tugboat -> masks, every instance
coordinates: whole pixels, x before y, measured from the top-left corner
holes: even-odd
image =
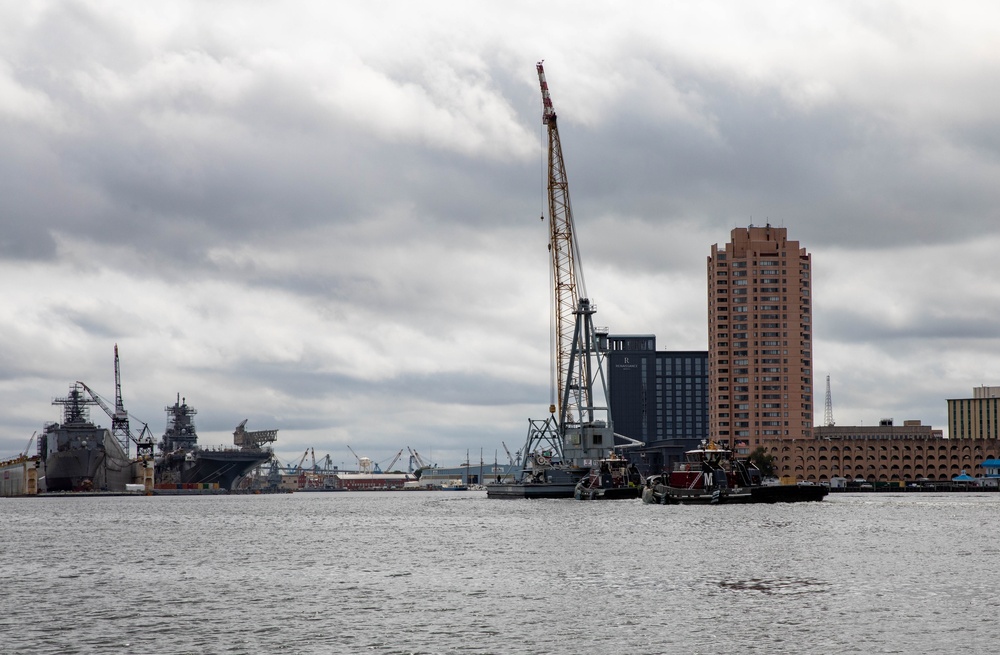
[[[713,442],[703,442],[701,447],[685,452],[685,461],[677,463],[669,474],[648,477],[640,495],[645,504],[721,504],[819,501],[828,494],[828,488],[822,485],[763,485],[761,471],[747,458],[734,457],[732,451]]]
[[[587,476],[582,479],[575,485],[574,498],[578,500],[613,499],[631,499],[638,498],[644,483],[644,479],[634,464],[612,452],[610,457],[600,460],[598,464],[591,468]]]

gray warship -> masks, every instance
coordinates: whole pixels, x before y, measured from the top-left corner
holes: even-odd
[[[40,486],[47,492],[84,491],[124,491],[132,476],[132,466],[127,454],[110,430],[93,424],[89,416],[89,406],[98,403],[84,396],[83,385],[75,382],[70,388],[68,397],[53,399],[53,405],[63,405],[63,422],[47,424],[37,442],[41,468]]]
[[[232,491],[246,474],[272,457],[272,449],[263,446],[276,440],[277,430],[246,431],[246,419],[234,430],[234,448],[203,448],[199,446],[193,418],[197,411],[178,395],[176,402],[165,408],[168,418],[166,430],[158,446],[160,452],[155,459],[155,488],[161,490],[173,487],[182,488],[186,485],[198,485],[207,484],[218,485],[219,490]]]

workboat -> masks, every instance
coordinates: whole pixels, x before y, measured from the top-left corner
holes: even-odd
[[[666,504],[721,504],[819,501],[828,494],[828,487],[821,485],[804,484],[782,485],[763,485],[761,471],[747,458],[735,457],[732,451],[713,442],[703,442],[701,447],[686,452],[684,461],[678,462],[669,474],[653,476],[646,479],[641,495],[643,503]]]
[[[41,469],[41,487],[48,492],[79,491],[124,491],[126,484],[132,481],[132,465],[123,447],[107,428],[96,426],[89,418],[89,407],[97,402],[85,397],[81,383],[71,385],[68,397],[55,399],[52,404],[63,406],[63,422],[47,424],[38,440],[38,452]]]
[[[574,497],[578,500],[613,499],[633,499],[639,497],[644,481],[636,466],[613,452],[610,457],[599,460],[575,486]]]

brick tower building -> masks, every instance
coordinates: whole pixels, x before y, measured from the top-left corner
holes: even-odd
[[[811,311],[811,256],[796,241],[788,241],[786,228],[752,226],[732,229],[730,242],[724,246],[713,245],[708,261],[708,341],[709,437],[723,443],[746,442],[753,448],[765,442],[813,438],[813,385]]]

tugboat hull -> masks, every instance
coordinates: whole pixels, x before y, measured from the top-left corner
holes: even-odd
[[[733,452],[714,443],[704,443],[703,447],[687,451],[685,461],[677,463],[671,473],[646,479],[642,495],[643,502],[649,504],[735,504],[821,501],[827,494],[828,488],[821,485],[804,484],[790,485],[762,485],[760,471],[749,460],[735,457]],[[747,450],[744,443],[740,445],[743,451]]]
[[[643,488],[642,501],[648,504],[729,504],[810,502],[821,501],[828,493],[827,487],[820,485],[788,485],[740,487],[725,489],[684,489],[661,485]]]
[[[493,483],[486,485],[488,498],[516,499],[521,498],[543,499],[556,498],[573,498],[577,483],[588,473],[588,469],[570,469],[550,468],[538,473],[537,477],[525,476],[525,480],[520,482],[502,483]]]

